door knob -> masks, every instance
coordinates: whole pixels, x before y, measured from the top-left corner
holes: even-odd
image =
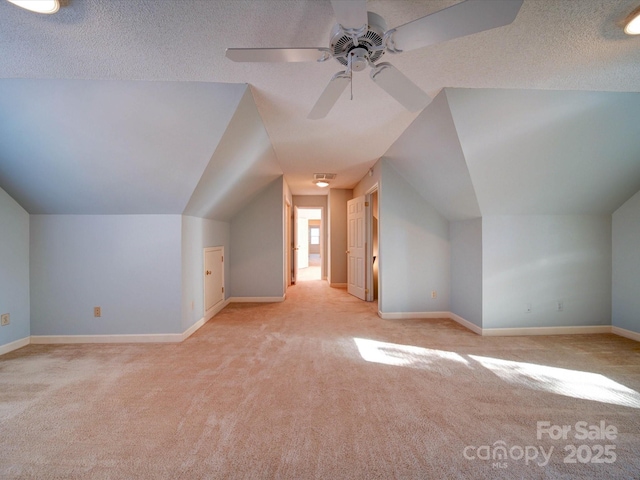
[[[211,275],[212,273],[212,271],[208,271],[207,269],[206,274],[207,275]]]

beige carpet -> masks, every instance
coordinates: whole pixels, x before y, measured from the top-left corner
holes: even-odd
[[[311,266],[306,268],[298,269],[298,273],[297,280],[298,282],[315,281],[321,279],[321,266]]]
[[[284,304],[232,304],[182,344],[30,346],[0,357],[0,478],[67,479],[161,478],[165,479],[260,478],[306,479],[595,478],[640,478],[640,344],[612,335],[499,338],[481,338],[449,320],[381,320],[375,308],[321,282],[304,282],[289,289]],[[575,439],[576,423],[584,421],[587,426],[604,424],[609,439]],[[547,421],[552,434],[554,425],[571,427],[566,439],[537,438],[537,421]],[[485,459],[504,452],[498,447],[507,447],[507,459]],[[546,465],[539,447],[552,454]]]

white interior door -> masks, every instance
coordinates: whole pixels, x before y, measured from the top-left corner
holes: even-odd
[[[365,196],[360,196],[347,202],[348,239],[347,262],[348,284],[347,288],[349,293],[363,300],[365,300],[365,236]]]
[[[211,247],[204,249],[204,300],[205,318],[208,319],[213,314],[215,309],[220,303],[224,301],[224,247]]]

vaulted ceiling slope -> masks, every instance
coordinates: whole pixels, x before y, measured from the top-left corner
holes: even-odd
[[[0,79],[0,186],[31,214],[182,214],[245,93],[249,91],[246,85],[203,83],[91,80],[42,80]]]
[[[2,0],[0,6],[0,76],[29,84],[29,79],[147,81],[195,83],[202,82],[250,84],[263,123],[288,184],[295,195],[323,193],[311,184],[313,172],[336,172],[338,176],[331,186],[350,189],[391,146],[418,115],[408,112],[368,79],[368,71],[354,73],[352,101],[348,88],[325,120],[312,121],[305,118],[333,74],[344,68],[335,61],[283,64],[230,62],[225,56],[226,47],[327,47],[335,18],[330,0],[160,0],[70,0],[56,15],[35,15]],[[534,89],[629,92],[640,92],[640,39],[624,35],[619,22],[639,5],[639,0],[525,0],[513,24],[385,58],[432,97],[444,87],[523,90]],[[391,28],[456,4],[460,0],[368,0],[368,9],[382,16]],[[177,197],[184,199],[194,191],[184,187],[171,187],[159,182],[154,187],[157,192],[177,188],[181,192],[171,203],[151,196],[157,209],[179,211]],[[55,119],[66,119],[69,114],[61,104]],[[106,133],[86,129],[84,135],[100,137]],[[38,104],[32,103],[32,117],[39,117]],[[186,184],[199,178],[194,169]],[[89,183],[86,190],[94,191],[95,186]],[[146,165],[128,167],[146,169]]]
[[[385,154],[384,158],[388,159],[396,169],[428,202],[450,221],[463,220],[480,217],[481,213],[467,165],[460,143],[446,94],[444,89],[433,101],[415,120]]]
[[[247,88],[226,130],[184,211],[186,215],[225,221],[229,220],[274,180],[283,174],[255,104],[251,89]]]
[[[482,215],[529,214],[559,215],[570,214],[611,214],[640,189],[640,93],[534,91],[530,90],[445,89],[416,119],[385,155],[414,188],[449,220],[461,220]]]
[[[640,93],[492,90],[447,89],[447,97],[482,215],[511,214],[611,214],[640,189]]]

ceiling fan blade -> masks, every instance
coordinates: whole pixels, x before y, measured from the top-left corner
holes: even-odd
[[[421,110],[431,102],[431,98],[408,78],[392,65],[386,62],[378,64],[375,68],[371,70],[370,76],[373,81],[401,104],[408,110],[413,112]]]
[[[368,24],[367,4],[366,0],[330,0],[338,23],[345,28],[358,29]]]
[[[351,80],[344,70],[334,75],[307,117],[308,119],[317,120],[325,117],[337,101]]]
[[[327,48],[228,48],[225,55],[231,60],[237,62],[291,62],[322,61],[330,58],[330,50]]]
[[[467,0],[395,28],[391,38],[390,49],[398,51],[407,51],[442,42],[456,38],[507,25],[514,21],[524,0]]]

